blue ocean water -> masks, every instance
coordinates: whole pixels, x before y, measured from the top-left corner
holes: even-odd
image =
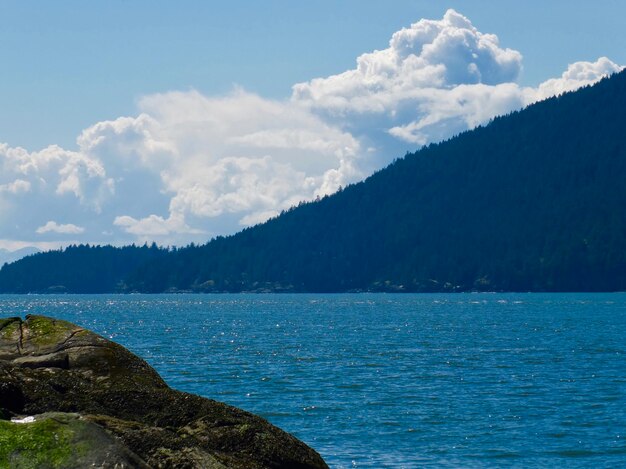
[[[498,467],[626,467],[626,294],[345,294],[339,295],[198,295],[0,296],[0,317],[30,314],[51,315],[80,324],[124,345],[153,365],[172,387],[220,400],[260,415],[314,447],[333,468]]]

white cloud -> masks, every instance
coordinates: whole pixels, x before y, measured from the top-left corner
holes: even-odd
[[[105,178],[105,169],[101,162],[84,153],[69,151],[54,145],[37,152],[30,152],[20,147],[12,148],[5,144],[0,144],[0,168],[2,168],[2,179],[19,176],[19,185],[23,190],[28,186],[29,191],[34,185],[42,192],[59,195],[71,194],[82,204],[99,211],[101,202],[112,190],[112,181]]]
[[[157,240],[165,242],[173,236],[183,234],[207,234],[204,232],[190,227],[186,224],[183,216],[179,214],[174,214],[167,218],[155,215],[151,215],[142,219],[138,219],[128,216],[120,216],[116,217],[113,223],[116,226],[122,227],[126,232],[135,235],[139,241],[150,241]]]
[[[393,34],[388,48],[361,55],[357,60],[357,68],[326,78],[318,78],[306,83],[294,85],[292,99],[320,110],[342,115],[349,113],[394,113],[399,104],[407,100],[422,100],[424,95],[423,90],[448,89],[464,84],[480,84],[493,85],[515,81],[521,70],[522,55],[515,50],[500,48],[497,36],[479,32],[468,19],[453,10],[448,10],[442,20],[422,20]]]
[[[329,193],[366,176],[417,146],[443,139],[535,101],[594,82],[605,75],[622,69],[608,59],[571,64],[563,75],[533,88],[516,83],[523,66],[520,52],[501,46],[496,35],[481,33],[462,15],[450,9],[441,20],[422,20],[393,34],[387,48],[360,55],[354,69],[296,84],[289,99],[272,101],[238,88],[224,96],[207,96],[195,91],[176,91],[146,96],[139,100],[137,115],[95,123],[78,136],[74,152],[55,145],[34,152],[0,143],[0,237],[13,243],[56,242],[62,234],[92,242],[158,241],[168,245],[205,240],[214,235],[231,233],[245,226],[261,222],[296,204]],[[79,225],[61,225],[51,221],[66,218],[68,212]],[[27,233],[37,233],[40,239],[23,239]]]
[[[526,100],[528,104],[532,102],[578,89],[578,88],[595,83],[602,77],[621,71],[624,67],[618,65],[605,57],[601,57],[595,62],[587,62],[583,61],[570,64],[567,69],[560,78],[550,79],[544,82],[536,89],[527,90],[527,98]]]
[[[17,179],[12,182],[0,185],[0,192],[5,192],[13,194],[17,194],[29,192],[31,188],[31,183],[23,179]]]
[[[327,124],[307,110],[288,102],[267,100],[239,89],[226,97],[211,98],[195,92],[174,92],[146,97],[140,103],[141,110],[155,119],[151,131],[172,148],[176,148],[167,164],[159,168],[165,192],[172,195],[168,213],[205,218],[214,218],[224,214],[240,214],[239,222],[244,223],[250,213],[271,213],[316,195],[321,191],[333,191],[338,188],[334,185],[356,180],[352,162],[359,155],[360,143],[348,133]],[[333,173],[338,170],[342,173],[338,176]]]
[[[41,234],[49,233],[70,234],[82,234],[85,230],[84,228],[73,224],[59,224],[54,221],[48,221],[46,224],[37,228],[36,233]]]

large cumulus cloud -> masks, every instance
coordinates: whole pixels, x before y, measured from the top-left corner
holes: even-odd
[[[601,77],[619,70],[618,66],[606,58],[600,58],[597,63],[581,62],[571,65],[561,78],[549,80],[537,88],[522,88],[516,82],[522,70],[522,56],[518,51],[501,47],[497,36],[479,32],[467,18],[453,10],[448,10],[442,20],[421,20],[393,34],[388,48],[361,55],[357,60],[356,68],[336,75],[298,84],[293,87],[292,101],[308,106],[315,113],[334,123],[343,124],[356,135],[373,141],[382,154],[379,158],[381,164],[385,164],[408,144],[419,145],[441,140],[484,122],[497,115],[505,113],[549,96],[574,89],[596,81]]]
[[[228,233],[264,220],[301,201],[328,194],[377,170],[395,158],[426,143],[443,139],[535,101],[597,81],[600,77],[622,69],[607,58],[571,64],[561,77],[550,79],[534,88],[520,86],[517,81],[522,69],[522,54],[500,45],[496,35],[481,33],[462,15],[450,9],[441,20],[422,20],[393,34],[387,48],[360,55],[354,69],[294,85],[290,99],[272,101],[238,88],[224,96],[205,96],[196,91],[170,92],[146,96],[139,100],[137,115],[97,123],[81,132],[75,149],[69,150],[53,145],[37,152],[0,144],[0,247],[30,244],[49,247],[51,243],[153,241],[171,245],[205,240],[214,235]]]
[[[393,112],[401,102],[422,98],[422,90],[439,89],[450,89],[458,85],[481,83],[491,85],[516,81],[521,70],[522,57],[518,51],[500,48],[496,35],[480,33],[469,20],[453,10],[449,10],[441,21],[422,20],[393,34],[388,48],[361,55],[357,60],[357,68],[330,77],[314,79],[307,83],[296,84],[293,88],[293,99],[333,114],[342,115],[349,113],[380,112]]]

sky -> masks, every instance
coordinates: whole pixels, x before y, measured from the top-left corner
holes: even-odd
[[[368,0],[228,2],[137,0],[30,2],[4,0],[0,2],[0,61],[3,65],[0,99],[0,249],[14,250],[28,245],[46,249],[80,242],[118,244],[152,242],[170,246],[203,241],[261,222],[300,202],[332,193],[342,186],[359,181],[404,154],[550,96],[591,83],[626,64],[626,2],[470,0],[381,2]]]

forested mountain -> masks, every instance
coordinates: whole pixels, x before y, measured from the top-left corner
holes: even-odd
[[[44,291],[52,285],[64,285],[69,291],[130,291],[159,292],[171,290],[212,291],[292,291],[303,292],[380,291],[603,291],[626,290],[626,72],[622,72],[589,87],[532,105],[442,143],[430,145],[397,161],[363,181],[316,202],[303,204],[263,224],[229,237],[219,237],[204,245],[170,251],[154,249],[154,255],[141,258],[135,254],[144,248],[89,248],[80,259],[78,249],[35,255],[1,268],[0,291]],[[88,284],[92,269],[108,269],[97,283]],[[101,260],[95,260],[94,249],[102,249]],[[80,289],[68,279],[81,277]]]

